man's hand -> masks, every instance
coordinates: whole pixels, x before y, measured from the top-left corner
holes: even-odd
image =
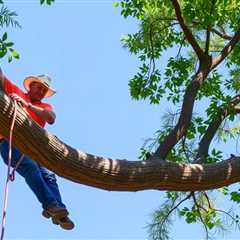
[[[15,100],[19,103],[24,107],[28,107],[29,105],[29,103],[27,102],[22,98],[16,94],[14,93],[10,94],[9,93],[9,97],[14,100]]]
[[[20,103],[22,107],[28,107],[28,108],[39,116],[48,123],[51,124],[53,124],[55,122],[56,116],[54,112],[34,105],[29,102],[26,101],[22,98],[16,94],[14,93],[10,94],[9,93],[9,97],[14,100],[15,100],[19,103]]]

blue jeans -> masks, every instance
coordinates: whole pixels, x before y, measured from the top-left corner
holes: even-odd
[[[66,207],[62,202],[61,196],[59,190],[56,180],[55,174],[51,172],[47,169],[34,161],[27,156],[24,157],[20,164],[16,170],[19,174],[23,177],[30,188],[34,193],[44,209],[53,204],[58,203],[62,207]],[[0,141],[0,152],[3,159],[6,164],[8,164],[8,156],[9,144],[7,140]],[[22,154],[17,148],[13,147],[12,150],[12,159],[11,164],[13,168],[20,158]]]

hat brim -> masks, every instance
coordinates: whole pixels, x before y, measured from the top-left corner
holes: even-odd
[[[55,90],[43,82],[40,78],[34,76],[30,76],[26,78],[25,78],[23,82],[23,84],[26,90],[29,91],[30,89],[30,84],[33,82],[38,82],[45,86],[46,88],[47,86],[48,91],[46,93],[44,97],[49,97],[55,94],[56,92],[56,90]]]

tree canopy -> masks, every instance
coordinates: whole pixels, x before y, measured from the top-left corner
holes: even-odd
[[[139,59],[140,66],[137,72],[129,81],[130,96],[136,100],[147,100],[151,104],[156,104],[161,106],[158,111],[162,111],[167,103],[174,110],[165,115],[162,129],[156,129],[156,135],[153,140],[146,142],[140,152],[140,161],[114,160],[91,155],[74,149],[62,142],[56,137],[37,127],[26,115],[22,110],[18,108],[15,145],[22,151],[65,178],[84,184],[104,189],[119,191],[134,191],[148,189],[166,190],[166,202],[154,213],[153,222],[149,226],[149,236],[153,239],[169,239],[169,225],[174,212],[183,217],[189,224],[200,222],[205,230],[207,239],[219,229],[225,230],[226,216],[228,225],[239,227],[238,212],[217,207],[213,197],[219,195],[239,207],[240,200],[240,191],[236,189],[228,189],[228,185],[238,182],[240,177],[239,173],[240,161],[238,156],[231,155],[228,159],[224,159],[224,150],[212,140],[217,137],[223,143],[239,135],[239,128],[236,117],[240,111],[239,79],[240,29],[239,23],[240,9],[240,2],[236,0],[122,0],[113,5],[121,9],[121,15],[125,18],[133,18],[138,21],[139,27],[136,33],[126,35],[122,40],[122,45]],[[7,137],[8,131],[8,125],[14,107],[6,95],[1,93],[0,98],[1,114],[0,123],[2,133]],[[1,41],[0,57],[8,57],[9,63],[14,58],[19,58],[19,54],[13,49],[13,44],[4,32]],[[2,6],[7,18],[2,17],[2,25],[21,26],[14,18],[17,14]],[[50,4],[55,1],[41,1],[41,4]],[[24,145],[22,139],[28,139],[29,145]],[[209,189],[218,189],[209,193]],[[5,14],[0,12],[0,17]]]

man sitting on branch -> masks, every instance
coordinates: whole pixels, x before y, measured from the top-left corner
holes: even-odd
[[[69,217],[69,213],[62,200],[56,179],[55,174],[50,171],[33,160],[28,156],[22,156],[23,154],[15,147],[13,147],[11,165],[14,168],[21,157],[21,161],[16,170],[25,180],[27,184],[33,192],[43,207],[42,215],[47,218],[52,218],[52,223],[59,225],[64,229],[70,230],[74,228],[74,224]],[[31,119],[33,119],[43,129],[46,123],[51,124],[55,123],[56,116],[50,104],[42,102],[43,98],[49,97],[56,93],[54,89],[50,87],[51,79],[47,75],[31,76],[25,78],[23,83],[27,92],[23,91],[5,77],[0,67],[0,87],[8,96],[19,103],[26,111]],[[0,135],[0,153],[5,163],[8,164],[8,159],[9,143],[7,139]]]

